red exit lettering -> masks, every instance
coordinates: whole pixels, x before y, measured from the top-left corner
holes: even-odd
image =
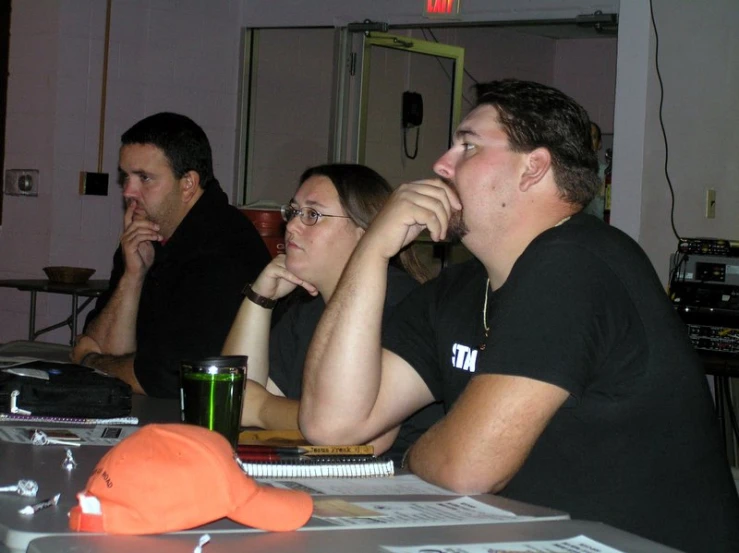
[[[452,14],[458,12],[458,3],[455,7],[456,0],[425,0],[425,11],[427,14],[440,15]]]

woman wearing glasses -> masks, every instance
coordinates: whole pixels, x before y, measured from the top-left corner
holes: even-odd
[[[228,335],[222,354],[227,355],[249,355],[248,382],[242,415],[242,425],[273,429],[296,429],[298,425],[298,402],[301,392],[303,367],[310,341],[326,304],[330,300],[344,267],[365,230],[393,191],[386,180],[367,166],[349,164],[328,164],[307,169],[300,178],[300,186],[289,204],[282,206],[282,214],[287,224],[285,239],[286,254],[277,256],[262,272],[252,285],[245,288],[245,298]],[[411,250],[407,248],[389,268],[388,286],[384,316],[428,275]],[[406,448],[444,413],[439,405],[432,405],[405,422],[396,440],[394,432],[374,442],[379,451],[393,443],[390,456],[399,460]],[[278,301],[299,287],[315,297],[292,304],[270,331],[272,310]]]

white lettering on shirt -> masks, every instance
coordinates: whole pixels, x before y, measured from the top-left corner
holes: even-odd
[[[478,351],[467,346],[455,343],[452,348],[452,365],[456,368],[472,373],[474,373],[476,368],[476,360]]]

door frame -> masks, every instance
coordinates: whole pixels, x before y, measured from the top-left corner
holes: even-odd
[[[448,141],[450,145],[452,136],[461,119],[464,66],[464,48],[405,36],[378,32],[357,33],[349,31],[347,27],[334,28],[333,89],[331,103],[331,118],[329,125],[328,161],[363,163],[365,155],[370,74],[370,52],[372,47],[388,48],[402,51],[451,59],[454,63],[451,79],[451,103]],[[260,45],[260,28],[242,28],[240,49],[241,59],[240,84],[237,111],[239,122],[237,126],[237,155],[235,167],[234,199],[238,206],[254,200],[251,189],[254,142],[254,122],[256,114],[256,105],[254,101],[258,84],[258,57]]]
[[[376,47],[393,49],[417,54],[428,55],[450,59],[454,62],[454,68],[452,72],[450,122],[448,139],[450,146],[454,131],[460,123],[461,117],[464,68],[464,48],[435,42],[427,41],[405,36],[378,32],[368,32],[363,37],[361,52],[361,59],[357,61],[356,65],[361,65],[360,74],[360,82],[358,87],[358,108],[354,117],[355,121],[356,135],[352,145],[348,148],[352,153],[353,161],[363,164],[365,157],[367,123],[371,69],[371,48]],[[337,103],[344,103],[346,99],[338,98]],[[345,131],[346,136],[350,137],[351,133]]]

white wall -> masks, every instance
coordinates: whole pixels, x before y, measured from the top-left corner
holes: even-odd
[[[591,119],[599,125],[603,134],[613,134],[613,125],[616,83],[617,37],[599,38],[557,40],[555,44],[556,52],[554,60],[554,78],[552,84],[578,101],[587,111]]]
[[[0,232],[0,278],[43,278],[42,266],[51,265],[89,266],[98,270],[93,278],[107,278],[122,222],[120,193],[116,183],[119,135],[142,117],[163,110],[184,112],[203,126],[214,149],[215,173],[230,194],[233,186],[237,95],[242,2],[238,0],[114,0],[112,9],[103,170],[111,175],[108,197],[78,195],[79,171],[97,171],[99,123],[106,3],[99,0],[15,0],[12,7],[6,145],[6,168],[35,168],[40,170],[40,192],[38,198],[5,196],[3,226]],[[28,293],[0,288],[0,342],[27,337]],[[37,309],[37,328],[60,321],[70,313],[70,297],[40,294]],[[68,342],[69,330],[61,329],[43,336],[47,341]]]
[[[675,224],[680,235],[685,237],[708,236],[739,239],[739,228],[736,215],[739,204],[739,159],[736,153],[739,149],[739,55],[739,3],[734,0],[713,0],[709,3],[686,0],[652,0],[659,39],[659,64],[664,87],[663,118],[667,136],[669,162],[668,169],[676,197]],[[655,66],[655,35],[649,24],[649,9],[642,0],[622,0],[615,129],[613,191],[613,222],[637,237],[666,284],[669,254],[675,250],[677,243],[670,226],[670,193],[664,171],[665,147],[659,120],[660,89]],[[716,219],[704,218],[704,194],[707,186],[717,190]]]
[[[14,9],[10,51],[5,163],[7,168],[35,168],[40,170],[39,197],[4,196],[3,224],[0,236],[0,273],[3,277],[16,278],[42,275],[41,267],[48,265],[51,243],[51,219],[54,212],[54,161],[55,117],[57,100],[58,42],[59,10],[56,2],[39,2],[22,9]],[[0,341],[14,337],[23,337],[27,331],[29,294],[0,288],[1,325],[9,331],[0,333]],[[46,307],[45,298],[39,298],[39,311]]]
[[[251,178],[247,201],[266,200],[279,203],[286,203],[296,190],[299,177],[308,167],[329,161],[329,135],[333,85],[334,32],[331,28],[309,29],[265,29],[258,32],[257,64],[253,70],[256,89],[251,101],[255,107],[252,128]]]
[[[675,224],[681,236],[710,236],[739,239],[739,155],[739,24],[739,4],[734,0],[715,0],[705,4],[681,0],[678,5],[664,0],[657,0],[654,7],[660,43],[659,60],[665,94],[664,123],[666,128],[669,157],[669,172],[677,197]],[[663,274],[667,273],[667,254],[674,250],[676,243],[669,230],[667,203],[667,183],[663,173],[663,140],[656,121],[657,110],[652,108],[650,131],[646,140],[647,149],[657,154],[646,163],[643,181],[652,186],[645,186],[643,195],[642,244],[650,255],[663,255]],[[711,187],[717,190],[716,219],[704,218],[705,189]],[[658,87],[653,77],[649,89],[652,107],[658,104]]]
[[[360,22],[366,19],[386,22],[393,25],[428,23],[429,19],[423,18],[421,14],[425,0],[322,0],[318,2],[311,0],[243,0],[245,25],[254,27],[341,25],[351,22]],[[526,0],[464,0],[459,20],[466,22],[489,21],[508,21],[573,18],[581,14],[592,13],[599,10],[605,13],[617,13],[619,8],[619,0]]]

